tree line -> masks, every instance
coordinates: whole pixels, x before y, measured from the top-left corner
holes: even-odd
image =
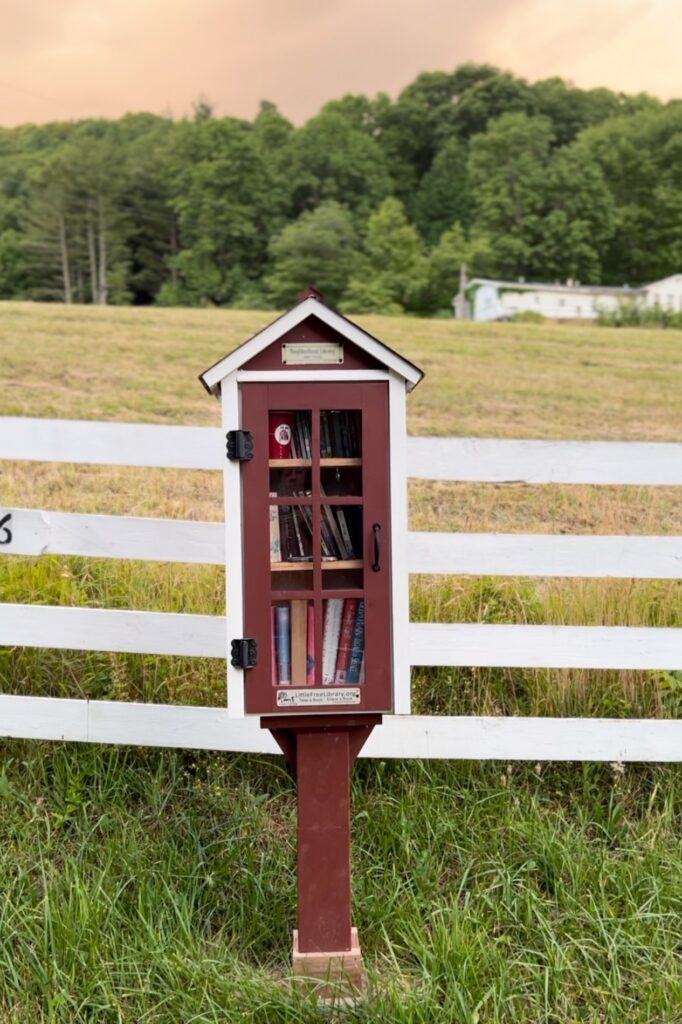
[[[216,116],[208,102],[197,102],[192,117],[179,120],[142,113],[111,120],[90,120],[0,129],[0,298],[104,304],[213,305],[270,309],[290,305],[301,288],[314,283],[331,303],[355,311],[433,314],[450,306],[462,261],[473,275],[637,285],[682,270],[682,103],[600,89],[580,90],[555,77],[534,84],[491,66],[466,64],[451,72],[422,73],[396,97],[351,95],[330,102],[300,127],[293,126],[271,102],[263,102],[254,121]]]

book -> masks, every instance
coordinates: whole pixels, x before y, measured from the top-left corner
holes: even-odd
[[[288,605],[276,605],[275,610],[275,636],[277,679],[277,686],[291,685],[291,657],[290,634],[290,609]]]
[[[350,659],[346,679],[347,685],[358,685],[360,678],[360,673],[364,652],[365,610],[365,601],[359,598],[353,634],[353,638]]]
[[[338,506],[335,511],[340,531],[347,554],[347,558],[354,559],[356,556],[356,552],[353,544],[348,526],[344,509]]]
[[[355,622],[357,614],[358,599],[345,599],[343,608],[336,661],[334,680],[334,684],[345,684],[351,656],[354,633]]]
[[[322,515],[321,518],[323,534],[325,534],[325,525],[328,531],[327,536],[328,542],[331,537],[331,553],[340,559],[344,559],[348,557],[347,552],[333,509],[329,506],[321,506]]]
[[[307,671],[307,636],[308,614],[308,601],[300,599],[294,599],[290,601],[291,645],[291,680],[293,685],[298,686],[306,685]]]
[[[334,683],[334,679],[341,624],[342,612],[344,601],[339,598],[329,598],[324,603],[323,647],[322,656],[322,679],[323,685],[329,685]]]
[[[272,673],[272,686],[278,686],[278,679],[276,653],[276,610],[273,606],[271,609],[270,623],[271,629],[271,651]]]
[[[300,554],[294,523],[293,507],[289,506],[276,506],[278,513],[280,546],[281,558],[282,561],[290,561]]]
[[[282,559],[280,540],[280,534],[278,508],[276,505],[271,505],[269,509],[270,535],[270,562],[280,562]],[[270,491],[270,498],[277,495]]]
[[[331,457],[332,453],[332,449],[329,429],[328,414],[326,411],[321,411],[321,418],[320,438],[321,444],[321,457]]]
[[[306,685],[311,686],[315,686],[315,624],[314,607],[311,601],[307,607],[307,647],[306,670]]]

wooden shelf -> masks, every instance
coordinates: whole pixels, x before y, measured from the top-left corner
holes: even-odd
[[[321,565],[323,570],[336,570],[359,569],[363,569],[363,562],[360,558],[355,560],[322,561]]]
[[[270,566],[271,572],[295,571],[307,571],[311,572],[313,569],[313,561],[299,562],[291,562],[287,561],[283,562],[271,562]]]
[[[290,562],[271,562],[270,566],[271,572],[298,571],[313,571],[313,561],[301,562]],[[323,570],[336,570],[359,569],[363,569],[363,561],[360,559],[350,560],[322,561],[321,565]]]
[[[268,463],[270,468],[300,468],[311,467],[313,460],[307,459],[290,458],[292,459],[269,459]],[[319,459],[321,467],[358,467],[362,465],[362,458],[325,458]]]

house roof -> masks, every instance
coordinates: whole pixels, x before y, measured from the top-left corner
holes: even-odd
[[[221,381],[257,355],[289,331],[311,316],[316,318],[395,372],[405,380],[407,391],[411,391],[423,377],[423,371],[354,323],[327,306],[317,297],[310,295],[296,305],[201,374],[199,378],[210,393],[219,396]]]
[[[544,291],[568,294],[605,294],[633,296],[645,289],[626,286],[619,287],[595,285],[573,285],[536,282],[528,282],[508,281],[483,278],[473,278],[469,283],[469,287],[473,285],[490,285],[516,291]]]

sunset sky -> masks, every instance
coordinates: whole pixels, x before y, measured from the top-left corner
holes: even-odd
[[[326,100],[351,92],[396,94],[422,70],[449,70],[466,61],[490,62],[533,80],[557,74],[584,88],[600,85],[629,92],[647,91],[664,99],[682,95],[682,4],[675,0],[415,0],[132,0],[0,0],[0,126],[97,116],[116,117],[128,111],[142,110],[183,116],[200,96],[212,101],[218,113],[253,118],[261,99],[273,100],[284,114],[298,124],[316,112]]]

